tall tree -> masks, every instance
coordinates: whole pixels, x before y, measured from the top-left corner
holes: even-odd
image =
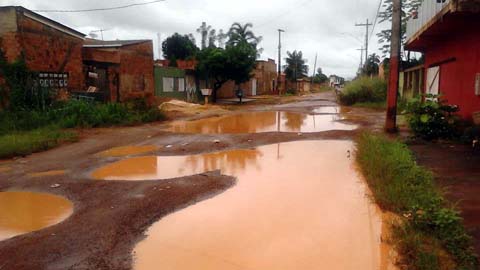
[[[379,66],[381,62],[380,58],[376,53],[369,55],[363,69],[363,74],[369,76],[375,76],[379,74]]]
[[[216,31],[215,29],[211,29],[209,32],[208,39],[208,46],[211,47],[216,47],[216,43],[217,39]]]
[[[405,41],[406,37],[406,26],[407,20],[414,16],[415,16],[417,10],[423,1],[424,0],[403,0],[402,3],[402,45]],[[381,45],[381,50],[384,57],[388,55],[390,51],[391,31],[390,27],[389,29],[383,30],[376,35],[379,37],[379,42]],[[387,22],[391,22],[392,20],[393,0],[384,0],[383,9],[379,14],[379,23]]]
[[[256,36],[250,28],[254,28],[252,23],[247,23],[243,25],[237,22],[233,24],[232,25],[227,35],[228,35],[228,40],[227,44],[230,45],[235,45],[241,42],[246,42],[253,46],[257,51],[257,55],[258,55],[264,50],[260,48],[258,48],[259,43],[264,39],[260,36]]]
[[[218,35],[217,34],[218,47],[223,48],[225,47],[225,42],[228,37],[228,36],[224,31],[223,29],[220,29]]]
[[[166,39],[162,44],[162,48],[164,57],[172,62],[173,65],[176,60],[182,60],[190,58],[194,56],[197,50],[197,48],[188,35],[181,35],[176,33]]]
[[[207,47],[208,35],[210,31],[213,28],[209,25],[207,26],[206,22],[202,22],[201,26],[196,30],[198,34],[199,33],[200,33],[202,38],[201,41],[201,48],[202,50],[206,48]]]
[[[256,50],[252,45],[245,42],[241,42],[235,45],[227,45],[226,49],[214,47],[206,48],[199,53],[197,58],[198,62],[196,69],[198,76],[205,78],[206,81],[213,81],[213,94],[212,96],[213,102],[216,102],[217,92],[227,81],[232,80],[238,85],[249,80],[256,63]]]
[[[322,68],[318,68],[316,73],[313,79],[314,83],[326,83],[324,82],[328,81],[328,77],[325,73],[324,75]]]
[[[288,51],[287,52],[286,64],[284,67],[287,80],[288,79],[291,81],[296,81],[301,78],[308,76],[308,66],[306,65],[306,61],[303,57],[303,53],[300,51],[296,51],[296,50],[292,52]]]

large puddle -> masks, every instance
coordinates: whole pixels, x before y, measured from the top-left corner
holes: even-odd
[[[168,131],[179,133],[226,134],[224,133],[233,134],[256,133],[265,132],[319,132],[329,130],[352,130],[358,127],[337,121],[342,119],[337,115],[312,115],[289,112],[252,112],[248,113],[236,114],[191,121],[178,121],[173,123]]]
[[[111,176],[104,170],[103,178],[136,180],[169,178],[220,169],[223,174],[238,176],[238,184],[228,191],[209,200],[202,202],[170,215],[155,223],[147,232],[148,237],[135,248],[135,270],[166,269],[222,269],[380,269],[380,252],[381,219],[375,206],[371,204],[366,195],[367,189],[355,171],[352,160],[348,158],[348,151],[352,151],[354,143],[342,141],[306,141],[264,146],[254,150],[238,150],[200,155],[177,157],[150,157],[129,159],[110,165]]]
[[[73,213],[73,206],[71,202],[61,197],[42,193],[20,192],[0,192],[0,241],[19,235],[39,230],[56,224],[64,220]]]

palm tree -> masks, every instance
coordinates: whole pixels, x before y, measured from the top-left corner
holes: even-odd
[[[209,25],[207,26],[206,22],[202,22],[202,24],[196,31],[201,34],[202,38],[201,48],[202,50],[206,48],[207,47],[207,43],[208,35],[210,31],[213,28]]]
[[[380,58],[376,53],[369,55],[369,56],[366,62],[363,70],[365,75],[370,76],[378,75],[379,72]]]
[[[292,52],[287,52],[288,57],[286,59],[286,63],[287,63],[284,67],[287,80],[288,79],[291,81],[295,81],[295,82],[300,78],[307,77],[308,71],[308,67],[305,63],[307,62],[304,58],[303,60],[303,53],[300,51],[297,52],[296,50]]]
[[[241,23],[233,23],[228,33],[229,38],[228,43],[230,45],[235,45],[243,41],[245,41],[252,45],[256,48],[259,43],[261,42],[262,38],[263,37],[258,37],[248,28],[253,28],[253,24],[251,23],[247,23],[244,25],[239,24]]]

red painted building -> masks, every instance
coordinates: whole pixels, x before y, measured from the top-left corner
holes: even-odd
[[[418,17],[407,22],[407,37],[406,50],[424,53],[425,60],[424,65],[425,70],[424,93],[439,94],[450,104],[460,105],[460,116],[470,120],[473,113],[480,111],[480,0],[447,0],[443,1],[431,0],[425,0],[418,12]]]

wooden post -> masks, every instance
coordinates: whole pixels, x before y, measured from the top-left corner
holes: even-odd
[[[388,89],[387,96],[387,111],[385,129],[388,133],[393,133],[397,131],[396,119],[397,117],[397,100],[399,84],[400,59],[401,41],[401,0],[393,0],[392,21],[391,49],[390,62],[390,72]]]

